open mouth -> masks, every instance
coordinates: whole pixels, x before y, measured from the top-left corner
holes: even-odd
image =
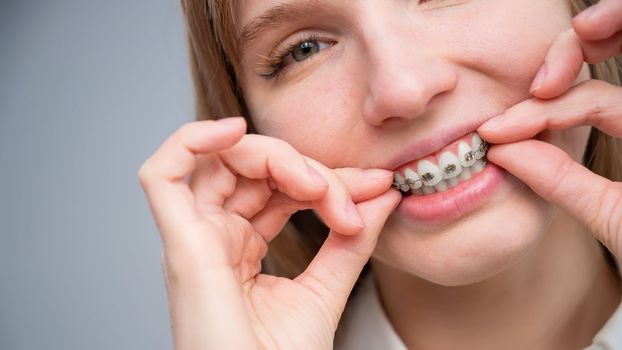
[[[401,191],[404,196],[411,194],[418,195],[428,195],[440,192],[444,192],[468,180],[474,175],[482,171],[486,166],[486,155],[489,145],[475,132],[471,132],[434,153],[404,165],[395,171],[393,187]]]

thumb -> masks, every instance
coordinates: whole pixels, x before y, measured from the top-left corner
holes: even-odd
[[[488,160],[504,168],[524,182],[540,196],[564,209],[579,219],[618,259],[622,258],[622,183],[614,182],[593,173],[588,169],[576,162],[566,153],[560,149],[548,143],[536,140],[526,140],[509,144],[496,145],[490,149],[487,155]],[[524,159],[529,159],[529,166],[525,166]],[[520,153],[520,157],[515,156]]]
[[[370,200],[357,204],[358,209],[365,223],[365,229],[357,235],[343,235],[331,230],[326,240],[308,267],[296,280],[322,297],[326,303],[331,305],[331,309],[337,312],[334,319],[339,319],[351,291],[363,267],[370,257],[376,245],[377,239],[388,217],[398,205],[402,197],[397,190],[390,189],[381,195]]]

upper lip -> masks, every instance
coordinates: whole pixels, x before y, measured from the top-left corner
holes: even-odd
[[[461,124],[455,124],[440,130],[436,130],[428,137],[424,139],[419,139],[409,144],[386,162],[382,168],[395,171],[399,168],[415,160],[435,152],[464,135],[475,130],[489,118],[480,119],[468,119],[468,122]]]

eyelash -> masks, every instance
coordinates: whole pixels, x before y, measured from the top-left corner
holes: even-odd
[[[292,54],[293,50],[303,43],[313,41],[320,41],[319,36],[312,34],[303,37],[286,46],[285,48],[274,51],[268,56],[260,56],[260,61],[257,70],[260,76],[266,79],[272,79],[279,80],[283,75],[286,67],[283,64],[286,57]],[[418,0],[418,4],[424,4],[435,1],[433,0]],[[330,42],[331,47],[335,42]]]
[[[320,38],[314,34],[307,35],[295,41],[283,48],[273,52],[268,56],[260,56],[261,60],[258,69],[260,76],[267,79],[274,79],[278,80],[284,73],[286,66],[283,66],[284,61],[287,56],[292,54],[293,50],[303,43],[313,41],[320,41]]]

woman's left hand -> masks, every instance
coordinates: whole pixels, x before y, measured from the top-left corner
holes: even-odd
[[[487,156],[490,161],[504,168],[524,182],[542,197],[566,210],[583,222],[586,226],[620,261],[622,257],[622,183],[611,181],[592,172],[573,160],[567,153],[548,143],[530,138],[544,130],[559,130],[584,125],[591,125],[612,136],[622,137],[622,87],[595,80],[590,80],[571,87],[581,70],[583,62],[596,63],[620,54],[622,47],[622,0],[602,0],[573,19],[573,28],[562,33],[552,44],[544,64],[534,80],[531,91],[535,98],[520,103],[482,125],[478,130],[484,139],[496,145],[490,149]]]

